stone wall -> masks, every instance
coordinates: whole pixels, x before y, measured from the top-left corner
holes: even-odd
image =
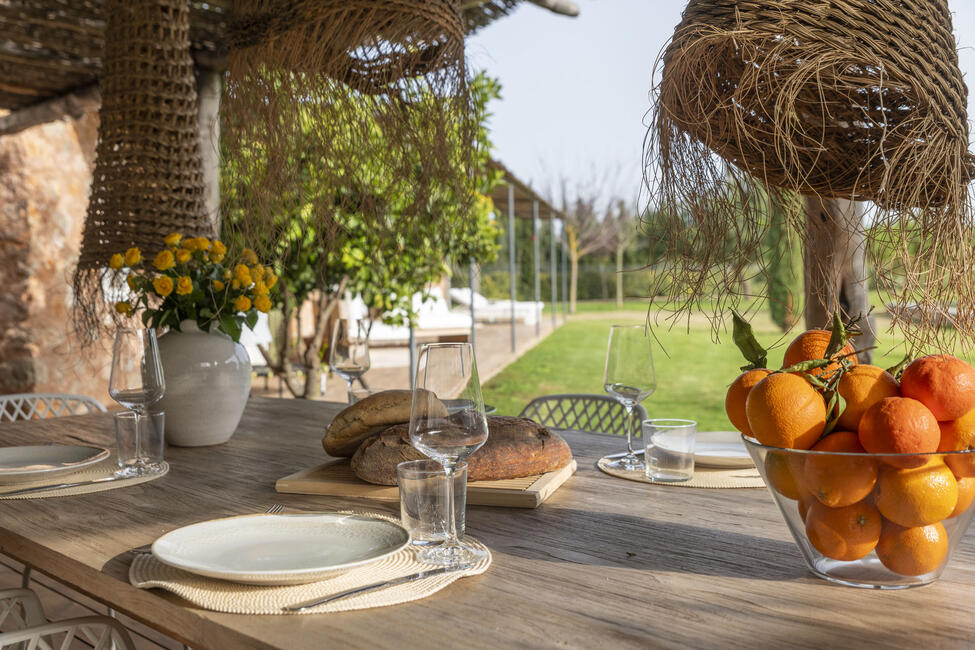
[[[31,392],[79,393],[92,396],[109,405],[107,388],[111,357],[110,340],[83,350],[71,333],[71,273],[78,256],[89,193],[98,117],[91,115],[77,121],[69,120],[41,125],[15,135],[0,137],[0,393]]]

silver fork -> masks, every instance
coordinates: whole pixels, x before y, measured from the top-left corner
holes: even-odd
[[[129,553],[136,555],[151,555],[151,544],[150,544],[130,550]],[[273,504],[266,509],[264,514],[274,514],[282,512],[286,508],[280,504]]]

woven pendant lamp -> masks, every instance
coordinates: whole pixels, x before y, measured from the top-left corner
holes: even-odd
[[[669,258],[677,290],[698,299],[707,294],[721,296],[722,306],[742,296],[741,281],[747,263],[761,263],[769,210],[748,205],[757,187],[776,199],[791,193],[874,203],[864,222],[867,248],[881,288],[892,301],[915,303],[943,314],[954,304],[952,329],[948,334],[934,323],[903,323],[913,343],[940,342],[957,334],[971,343],[975,336],[975,282],[970,271],[975,255],[968,184],[975,173],[975,157],[968,151],[967,90],[960,72],[947,0],[690,0],[661,60],[662,68],[645,155],[647,180],[663,225],[674,233]],[[802,220],[793,212],[790,221],[803,238]]]

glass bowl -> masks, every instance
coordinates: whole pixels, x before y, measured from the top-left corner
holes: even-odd
[[[821,578],[847,586],[878,589],[900,589],[929,584],[940,576],[975,514],[975,451],[917,454],[872,454],[784,449],[762,445],[753,438],[741,436],[797,544],[810,571]]]

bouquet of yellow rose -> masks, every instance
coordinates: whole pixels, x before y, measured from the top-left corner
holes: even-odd
[[[118,273],[125,273],[125,281],[134,296],[129,300],[117,302],[114,309],[122,315],[132,315],[141,310],[143,323],[150,328],[169,327],[178,331],[182,320],[195,320],[202,331],[207,331],[215,324],[235,341],[239,340],[243,324],[253,328],[260,312],[268,313],[272,306],[270,292],[279,279],[272,270],[259,264],[256,253],[245,248],[236,264],[225,263],[227,248],[222,242],[201,237],[185,238],[178,232],[164,237],[165,248],[157,254],[150,265],[145,264],[140,250],[136,246],[111,256],[109,267]]]

